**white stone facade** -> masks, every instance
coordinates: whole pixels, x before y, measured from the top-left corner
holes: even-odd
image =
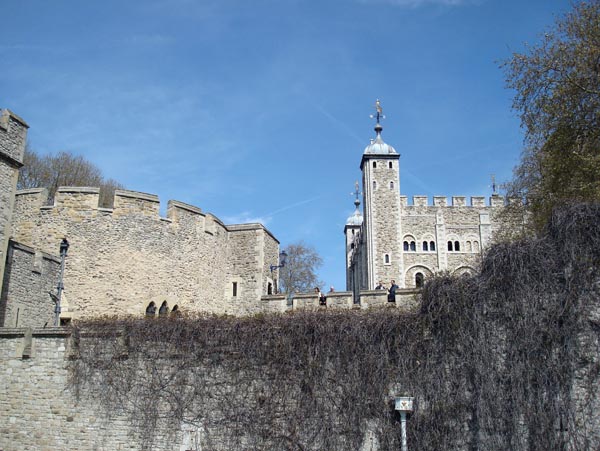
[[[473,272],[478,265],[483,249],[489,245],[498,226],[498,216],[504,205],[504,198],[494,194],[487,205],[484,197],[471,197],[469,205],[465,196],[454,196],[449,204],[446,196],[435,196],[432,204],[426,196],[414,196],[410,206],[406,197],[400,194],[400,155],[381,139],[382,126],[378,122],[375,128],[376,137],[363,153],[361,162],[364,221],[360,222],[355,219],[361,215],[358,211],[349,218],[345,227],[347,288],[357,296],[361,290],[373,290],[381,280],[389,288],[392,278],[400,288],[418,288],[434,273],[442,271],[459,274]]]

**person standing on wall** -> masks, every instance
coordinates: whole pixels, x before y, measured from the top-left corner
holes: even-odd
[[[390,287],[388,291],[388,302],[395,302],[396,300],[396,291],[399,287],[396,285],[395,280],[392,279],[390,285]]]
[[[319,302],[319,305],[323,306],[326,305],[326,298],[322,293],[319,287],[315,287],[315,289],[314,290]]]

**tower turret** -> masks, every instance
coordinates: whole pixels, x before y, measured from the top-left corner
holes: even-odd
[[[360,277],[359,272],[363,265],[359,262],[360,258],[360,237],[363,220],[363,215],[360,213],[359,184],[357,180],[355,183],[355,201],[354,199],[355,211],[347,220],[344,229],[346,248],[346,291],[355,291],[355,287],[358,289],[360,285]]]
[[[0,293],[2,289],[3,278],[8,242],[11,235],[11,223],[14,200],[19,170],[23,165],[23,156],[25,145],[28,126],[23,119],[6,109],[0,112]]]
[[[396,279],[398,285],[403,286],[403,265],[401,247],[401,237],[399,177],[399,160],[400,156],[392,146],[384,142],[381,135],[383,128],[380,121],[384,118],[381,104],[378,99],[375,106],[376,114],[370,116],[377,120],[374,129],[377,135],[365,149],[362,158],[360,167],[362,172],[363,190],[363,207],[364,215],[363,238],[366,255],[366,286],[360,288],[373,289],[381,279],[387,283],[392,279]]]

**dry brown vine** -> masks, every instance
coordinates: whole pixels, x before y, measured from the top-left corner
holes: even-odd
[[[394,394],[405,393],[416,398],[416,409],[409,421],[409,440],[414,450],[588,450],[600,448],[600,439],[592,424],[599,376],[600,306],[598,288],[600,261],[600,206],[583,205],[555,212],[543,237],[495,246],[487,253],[478,276],[455,278],[445,275],[431,280],[424,289],[420,311],[408,315],[393,309],[366,311],[311,312],[243,318],[192,316],[152,320],[109,318],[78,324],[73,331],[78,343],[78,356],[72,360],[72,387],[82,398],[90,399],[108,412],[127,413],[140,441],[140,450],[158,449],[186,424],[199,428],[203,450],[356,450],[372,440],[374,449],[399,450],[399,421],[391,402]]]

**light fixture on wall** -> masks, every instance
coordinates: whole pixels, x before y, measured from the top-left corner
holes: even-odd
[[[274,280],[273,275],[274,270],[276,269],[283,268],[285,265],[287,257],[287,254],[285,250],[282,250],[279,254],[279,265],[270,265],[271,277],[272,280]],[[279,290],[278,283],[276,283],[275,286],[275,294],[278,294]]]
[[[60,249],[61,265],[60,270],[59,281],[57,287],[57,291],[56,298],[52,297],[55,302],[55,327],[60,327],[61,302],[61,298],[64,288],[63,279],[65,266],[65,262],[67,254],[69,248],[69,244],[66,238],[63,238],[60,244]]]

